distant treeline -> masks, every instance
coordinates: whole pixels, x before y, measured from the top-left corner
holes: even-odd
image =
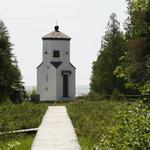
[[[150,0],[126,0],[127,4],[128,16],[124,23],[124,31],[120,31],[120,24],[117,19],[116,14],[113,13],[110,17],[105,34],[102,39],[101,46],[98,55],[97,60],[93,62],[92,74],[91,78],[90,89],[91,93],[97,94],[101,96],[113,95],[117,94],[126,95],[143,95],[147,96],[150,95]]]

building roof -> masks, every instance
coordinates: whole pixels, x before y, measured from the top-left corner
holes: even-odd
[[[43,37],[41,38],[44,39],[57,40],[71,40],[71,38],[65,34],[59,31],[59,26],[55,26],[54,29],[56,30],[47,34]]]

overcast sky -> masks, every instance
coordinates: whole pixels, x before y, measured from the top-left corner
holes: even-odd
[[[0,0],[0,17],[4,22],[8,29],[11,37],[11,41],[14,45],[13,52],[17,58],[22,74],[25,85],[36,85],[36,67],[41,63],[42,59],[42,42],[41,37],[46,34],[52,31],[57,21],[61,31],[66,34],[72,38],[71,43],[71,60],[72,64],[76,67],[76,85],[89,85],[90,81],[92,62],[96,59],[98,52],[100,48],[101,38],[104,34],[109,17],[113,12],[116,13],[121,24],[123,23],[126,17],[126,5],[125,0]]]

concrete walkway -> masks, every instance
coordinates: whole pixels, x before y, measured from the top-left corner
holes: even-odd
[[[81,150],[80,146],[79,146],[75,132],[69,117],[66,110],[66,107],[62,106],[50,106],[47,111],[43,119],[35,138],[31,148],[31,150]]]

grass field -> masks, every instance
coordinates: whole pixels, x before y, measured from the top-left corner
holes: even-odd
[[[16,130],[23,129],[38,128],[44,115],[46,111],[48,106],[47,104],[39,104],[29,103],[25,102],[25,103],[14,105],[16,104],[1,104],[0,107],[0,132]],[[35,133],[30,135],[26,134],[17,134],[1,135],[0,138],[0,150],[29,150],[35,135]]]
[[[7,137],[4,138],[4,136],[2,140],[1,138],[0,145],[0,150],[30,150],[31,146],[32,143],[35,135],[33,134],[27,135],[29,134],[16,134],[14,137],[14,135]]]
[[[112,126],[115,116],[117,112],[117,107],[115,106],[119,105],[117,104],[122,105],[117,102],[110,102],[106,101],[96,102],[92,102],[80,101],[82,102],[72,103],[68,104],[67,107],[68,112],[74,126],[79,139],[80,144],[83,150],[92,150],[95,144],[96,145],[97,145],[102,137],[104,135],[107,133],[107,129],[106,126]]]
[[[132,150],[143,149],[150,149],[150,112],[148,107],[140,101],[133,102],[121,101],[109,101],[111,100],[91,101],[83,99],[75,102],[55,103],[51,103],[48,105],[66,105],[68,113],[71,119],[76,132],[78,137],[79,142],[83,150],[92,150],[96,147],[96,150],[106,150],[110,149],[119,150],[134,149]],[[40,103],[42,104],[23,103],[18,105],[10,104],[4,104],[0,105],[0,132],[14,130],[30,128],[38,127],[46,110],[47,110],[48,104]],[[0,136],[0,150],[29,150],[35,135],[35,134],[14,134],[7,136]]]
[[[109,150],[107,149],[122,150],[130,149],[134,150],[141,149],[146,149],[144,150],[150,149],[150,113],[149,108],[144,105],[141,101],[133,102],[121,101],[123,102],[104,100],[95,102],[87,101],[83,100],[75,103],[71,103],[67,104],[68,112],[76,131],[78,138],[80,144],[83,150],[93,150],[94,148],[97,150]]]
[[[13,130],[26,129],[35,128],[39,126],[41,122],[42,118],[45,113],[45,112],[47,109],[47,104],[39,104],[29,103],[25,102],[27,103],[17,104],[18,105],[12,104],[1,104],[0,107],[0,132],[9,131]]]

